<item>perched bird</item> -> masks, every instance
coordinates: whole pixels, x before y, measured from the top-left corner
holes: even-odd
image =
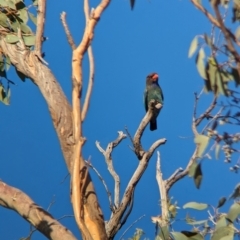
[[[162,90],[158,83],[158,78],[159,78],[157,73],[152,73],[148,75],[146,79],[146,88],[144,94],[144,103],[146,112],[148,111],[148,107],[151,100],[155,100],[154,110],[152,119],[150,121],[150,130],[153,131],[157,129],[157,117],[163,105],[163,101],[164,99],[163,95]]]

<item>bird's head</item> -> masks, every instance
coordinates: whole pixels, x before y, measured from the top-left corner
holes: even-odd
[[[158,78],[159,78],[158,74],[154,72],[155,73],[152,73],[148,75],[146,81],[147,79],[147,84],[158,83]]]

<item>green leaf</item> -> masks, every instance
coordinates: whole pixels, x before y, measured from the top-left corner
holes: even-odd
[[[5,16],[7,15],[1,12],[0,13],[0,25],[4,27],[9,27],[9,22],[8,24],[9,21],[7,16]]]
[[[204,39],[207,45],[211,47],[212,47],[212,42],[210,37],[206,34],[204,34]]]
[[[219,154],[221,146],[219,143],[217,143],[215,149],[215,158],[218,159],[219,159]]]
[[[190,167],[189,170],[188,176],[191,177],[193,177],[195,173],[197,166],[198,165],[197,162],[193,162]]]
[[[184,209],[189,208],[191,208],[197,210],[203,210],[207,208],[208,208],[208,204],[202,203],[192,202],[188,202],[190,203],[186,203],[183,207]]]
[[[203,175],[202,174],[201,166],[200,162],[197,166],[193,177],[194,179],[195,186],[196,186],[198,190],[200,187]]]
[[[21,9],[18,11],[19,15],[19,17],[23,22],[24,23],[26,24],[28,21],[28,13],[26,9],[24,8],[22,9]]]
[[[15,3],[11,0],[7,0],[6,3],[9,8],[16,10],[16,8]]]
[[[29,35],[31,36],[23,36],[23,39],[26,46],[33,46],[35,43],[35,36],[33,35]]]
[[[204,60],[205,58],[205,54],[203,48],[200,48],[200,49],[197,55],[196,59],[196,63],[198,71],[200,75],[203,79],[206,79],[205,64]]]
[[[33,13],[28,12],[29,17],[34,24],[36,25],[37,23],[37,18],[33,15],[35,14],[31,14]]]
[[[22,81],[25,82],[26,76],[21,72],[16,69],[18,68],[15,68],[17,74]]]
[[[7,105],[11,104],[10,103],[10,97],[11,93],[10,88],[8,88],[5,98],[3,99],[3,103]]]
[[[20,28],[22,32],[27,34],[31,34],[32,32],[31,28],[24,23],[21,22],[20,24]]]
[[[169,231],[168,226],[162,226],[164,227],[160,227],[159,226],[160,230],[158,234],[158,237],[161,237],[158,239],[169,239]]]
[[[15,21],[11,23],[11,27],[13,31],[17,33],[18,29],[20,29],[20,25],[18,21],[16,19]]]
[[[236,203],[238,202],[235,203],[231,206],[229,211],[226,217],[228,220],[229,220],[233,223],[236,219],[240,213],[240,203]]]
[[[171,232],[171,234],[174,238],[174,240],[188,240],[190,239],[183,234],[184,233],[178,232]]]
[[[229,239],[233,240],[234,231],[232,227],[228,226],[224,227],[218,228],[216,231],[215,230],[212,236],[211,240],[231,240]]]
[[[11,62],[9,56],[6,56],[5,59],[5,70],[8,71],[11,65]]]
[[[38,0],[34,0],[33,3],[34,6],[38,6]]]
[[[235,188],[233,192],[229,198],[230,200],[231,198],[234,199],[240,197],[240,183],[238,183]]]
[[[5,66],[4,59],[2,54],[0,54],[0,71],[3,72],[5,68]]]
[[[3,100],[5,96],[5,92],[3,87],[0,83],[0,101],[4,101]]]
[[[209,220],[201,220],[197,221],[191,221],[187,222],[188,224],[193,225],[200,225],[204,224]]]
[[[202,157],[202,155],[207,147],[210,139],[209,137],[204,135],[199,134],[195,137],[194,141],[198,146],[197,153],[197,157]]]
[[[198,45],[198,36],[194,37],[194,38],[191,43],[190,46],[189,50],[188,55],[189,58],[193,56],[192,55],[196,52]]]
[[[225,203],[227,199],[225,198],[227,197],[222,197],[221,199],[220,197],[217,207],[218,208],[222,207]]]
[[[6,42],[11,43],[15,43],[19,41],[19,39],[16,35],[12,34],[7,34],[5,38],[6,40]]]
[[[223,227],[226,227],[227,225],[226,219],[224,215],[223,215],[221,216],[220,216],[216,223],[216,227],[215,230],[219,229]]]
[[[0,6],[5,7],[7,6],[6,0],[0,0]]]
[[[239,84],[240,86],[240,77],[237,69],[236,68],[232,68],[231,71],[231,75],[232,73],[235,83],[236,88]]]

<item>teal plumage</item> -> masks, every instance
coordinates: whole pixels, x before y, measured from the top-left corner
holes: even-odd
[[[158,74],[156,73],[152,73],[148,75],[146,79],[146,86],[144,94],[144,101],[146,113],[148,111],[148,107],[151,100],[155,100],[155,105],[160,104],[162,105],[160,108],[154,108],[153,116],[151,120],[150,121],[150,130],[153,131],[157,129],[157,117],[163,105],[164,96],[161,88],[158,83]]]

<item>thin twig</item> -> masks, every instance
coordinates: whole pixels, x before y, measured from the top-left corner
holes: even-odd
[[[239,75],[240,75],[240,57],[232,42],[232,35],[233,35],[225,26],[223,20],[219,11],[218,6],[220,2],[219,0],[214,0],[211,2],[215,13],[220,26],[219,27],[222,31],[226,41],[226,46],[228,50],[234,56],[236,63],[237,61],[238,69],[237,67]]]
[[[217,103],[217,96],[215,95],[212,102],[206,111],[199,116],[195,121],[195,126],[197,127],[202,121],[204,119],[208,116],[215,107]]]
[[[110,209],[113,210],[112,207],[112,203],[111,192],[109,190],[105,181],[101,175],[98,171],[90,162],[85,160],[85,162],[87,165],[88,166],[92,168],[94,172],[95,172],[102,183],[106,191],[108,198],[110,206]]]
[[[74,215],[63,215],[63,216],[57,219],[59,221],[65,218],[74,217]]]
[[[211,23],[215,25],[217,27],[221,29],[221,25],[219,21],[214,16],[208,12],[206,8],[205,8],[200,4],[198,0],[190,0],[200,11],[204,13],[205,16],[209,19]],[[240,45],[240,43],[232,32],[228,29],[226,29],[226,30],[233,41],[238,45]],[[213,6],[213,3],[212,4]]]
[[[72,36],[66,21],[66,12],[62,12],[60,16],[60,18],[62,22],[63,27],[66,34],[67,38],[69,44],[72,49],[72,50],[76,49],[76,45],[75,44]]]
[[[189,170],[191,166],[195,161],[197,156],[197,151],[198,150],[197,146],[194,152],[185,169],[178,174],[177,175],[173,174],[172,173],[171,177],[164,181],[166,181],[166,189],[167,193],[168,193],[172,186],[179,180],[185,177],[189,172]]]
[[[123,237],[132,226],[133,228],[133,225],[137,223],[139,221],[144,217],[147,216],[145,214],[141,216],[132,223],[123,233],[120,237],[119,240],[121,240]]]
[[[51,207],[55,202],[54,198],[56,197],[54,196],[53,195],[53,199],[50,203],[47,209],[48,213]]]

